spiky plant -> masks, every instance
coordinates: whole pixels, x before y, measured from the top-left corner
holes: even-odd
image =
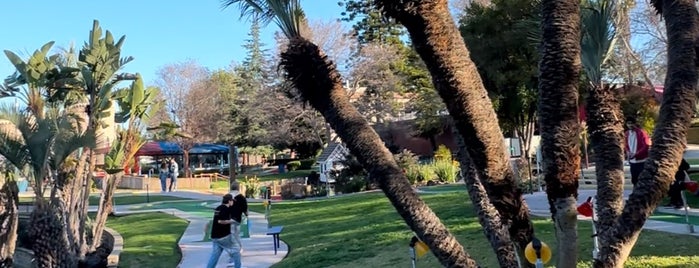
[[[281,66],[285,72],[286,79],[292,83],[302,98],[323,115],[325,119],[369,173],[372,178],[376,178],[380,187],[410,228],[417,236],[428,244],[431,250],[443,265],[450,267],[476,267],[475,262],[425,203],[414,191],[409,182],[376,132],[350,102],[343,87],[341,76],[335,65],[321,50],[316,44],[304,37],[301,26],[304,21],[304,13],[298,0],[223,0],[224,7],[238,5],[243,16],[261,20],[263,23],[274,22],[289,41],[285,50],[281,55]]]

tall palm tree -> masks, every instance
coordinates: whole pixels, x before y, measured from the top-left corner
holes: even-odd
[[[511,238],[522,251],[531,240],[533,231],[528,209],[522,198],[521,190],[517,188],[513,171],[512,171],[503,141],[504,137],[500,129],[495,111],[475,65],[470,59],[469,52],[450,14],[447,0],[422,1],[418,0],[395,1],[385,0],[374,0],[377,7],[406,27],[410,35],[414,47],[426,65],[432,76],[434,85],[454,120],[456,128],[464,140],[465,146],[460,149],[467,151],[478,175],[488,192],[488,196],[502,218],[502,222],[508,226]]]
[[[580,53],[581,49],[580,14],[580,0],[542,0],[542,20],[541,25],[542,33],[540,50],[541,58],[539,66],[539,119],[544,178],[547,185],[546,189],[558,241],[558,252],[557,267],[575,267],[577,262],[577,196],[580,162],[579,136],[580,130],[578,111],[578,86],[581,68]]]
[[[312,42],[302,35],[301,26],[304,16],[299,0],[224,0],[224,7],[238,4],[244,15],[259,16],[264,22],[274,21],[289,40],[286,50],[281,54],[281,63],[287,79],[295,86],[302,98],[322,114],[338,135],[347,145],[351,152],[368,171],[370,176],[377,179],[380,187],[406,223],[429,247],[442,264],[448,267],[476,267],[475,262],[413,189],[391,154],[375,131],[350,102],[342,85],[342,81],[334,63]]]
[[[601,245],[608,245],[609,233],[613,224],[621,213],[623,204],[623,182],[624,178],[623,151],[624,134],[623,129],[623,116],[619,102],[614,93],[614,87],[602,82],[603,73],[601,67],[612,54],[616,37],[616,31],[613,17],[615,6],[612,1],[604,0],[597,0],[584,2],[582,12],[582,30],[581,53],[582,65],[589,84],[587,102],[588,122],[591,143],[595,156],[595,165],[597,184],[596,206],[598,218],[596,224],[598,236]]]
[[[677,169],[686,145],[686,135],[691,119],[696,99],[697,82],[699,78],[699,56],[696,49],[696,41],[699,36],[699,17],[694,0],[653,0],[652,3],[656,9],[664,18],[668,36],[668,67],[664,93],[658,122],[653,134],[650,152],[642,173],[620,216],[615,221],[610,232],[604,235],[607,245],[602,245],[598,257],[594,263],[594,267],[622,267],[638,237],[645,222],[667,192]]]

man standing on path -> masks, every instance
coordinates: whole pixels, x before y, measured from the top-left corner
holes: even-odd
[[[215,209],[212,224],[211,232],[210,236],[213,244],[213,250],[207,265],[208,268],[215,268],[222,252],[224,249],[229,255],[229,262],[228,267],[241,268],[241,261],[240,244],[232,237],[231,230],[231,225],[234,221],[231,217],[230,208],[234,202],[234,197],[230,194],[223,195],[222,204]]]
[[[632,183],[635,187],[648,155],[651,141],[646,131],[640,128],[636,120],[632,118],[627,118],[626,123],[627,130],[625,134],[626,141],[625,144],[625,148],[626,156],[629,162]]]
[[[247,202],[246,197],[237,191],[232,191],[235,195],[234,199],[234,203],[231,207],[231,217],[235,222],[231,224],[231,230],[233,234],[234,240],[235,238],[240,246],[241,244],[241,253],[242,251],[242,243],[240,233],[240,226],[242,223],[242,217],[243,213],[248,218],[248,206]],[[250,222],[248,220],[248,231]]]

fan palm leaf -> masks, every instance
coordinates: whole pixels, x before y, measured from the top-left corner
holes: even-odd
[[[263,25],[273,22],[277,25],[284,35],[289,39],[294,38],[301,37],[301,25],[305,15],[301,7],[299,0],[223,0],[221,5],[225,8],[233,5],[237,5],[241,12],[241,18],[250,18],[258,20]]]

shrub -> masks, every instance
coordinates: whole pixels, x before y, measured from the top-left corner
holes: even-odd
[[[251,198],[255,198],[260,192],[260,184],[259,180],[256,176],[250,177],[246,177],[241,180],[241,184],[245,187],[245,196]]]
[[[432,164],[434,172],[439,181],[445,182],[452,183],[456,182],[458,175],[458,167],[454,165],[450,159],[449,161],[443,160],[438,160]]]
[[[450,150],[444,145],[439,145],[437,151],[436,149],[434,157],[436,161],[438,161],[442,160],[451,162],[450,161],[452,160],[452,154]]]
[[[419,167],[418,165],[414,165],[410,167],[409,166],[406,170],[405,168],[405,174],[407,178],[412,185],[416,185],[420,180],[421,179],[421,175],[419,171]]]
[[[416,168],[419,175],[418,179],[418,183],[426,182],[427,181],[434,179],[436,176],[433,167],[430,165],[417,165]]]
[[[418,164],[418,157],[410,151],[406,149],[404,149],[398,154],[394,154],[394,158],[399,166],[400,167],[404,170],[406,170]]]
[[[304,170],[308,170],[313,168],[311,167],[315,164],[316,160],[317,159],[305,159],[300,161],[300,165],[299,169]]]
[[[293,171],[298,170],[301,166],[301,162],[299,161],[289,161],[286,166],[289,171]]]

